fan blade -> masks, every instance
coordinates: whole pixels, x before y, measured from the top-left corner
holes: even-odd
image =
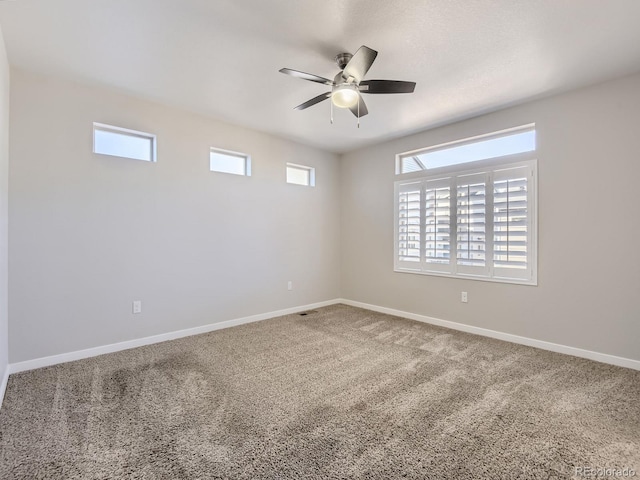
[[[361,95],[359,95],[359,104],[353,105],[355,106],[350,107],[351,112],[357,117],[362,117],[368,114],[368,110],[366,105]]]
[[[295,77],[305,80],[328,85],[334,85],[334,82],[328,79],[315,75],[299,71],[286,68],[281,68],[279,72]]]
[[[412,93],[414,92],[416,83],[414,82],[387,80],[367,80],[360,83],[359,88],[361,93],[376,94]]]
[[[354,78],[356,85],[361,82],[373,63],[378,53],[378,52],[363,45],[356,52],[344,68],[342,75],[345,80],[349,81],[349,78]]]
[[[302,110],[314,105],[323,101],[331,96],[331,92],[327,92],[323,94],[322,94],[307,101],[293,108],[296,110]]]

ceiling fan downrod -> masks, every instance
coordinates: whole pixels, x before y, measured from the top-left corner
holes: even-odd
[[[344,70],[344,69],[349,62],[353,56],[352,54],[348,53],[341,53],[337,55],[336,54],[335,61],[337,65],[341,71]]]

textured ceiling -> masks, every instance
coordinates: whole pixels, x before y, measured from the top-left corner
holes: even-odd
[[[636,0],[435,0],[427,1],[351,0],[17,0],[0,2],[0,22],[12,66],[105,86],[337,152],[342,152],[496,109],[511,104],[619,76],[640,70],[640,1]],[[333,59],[338,52],[354,52],[362,43],[380,52],[366,78],[417,81],[415,94],[365,96],[370,112],[356,129],[356,119],[346,110],[335,111],[335,124],[329,124],[329,101],[299,112],[292,107],[327,90],[325,86],[282,75],[277,70],[287,67],[331,78],[338,72]]]

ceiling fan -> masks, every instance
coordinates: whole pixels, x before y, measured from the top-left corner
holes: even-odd
[[[331,105],[341,108],[348,108],[358,119],[358,127],[360,117],[368,114],[368,109],[360,93],[377,94],[412,93],[415,88],[415,82],[388,80],[363,80],[364,77],[369,70],[377,56],[378,52],[364,45],[358,49],[354,55],[347,53],[338,54],[334,59],[341,71],[332,80],[311,74],[287,68],[278,70],[282,73],[306,80],[326,85],[331,87],[331,91],[319,95],[295,107],[296,110],[302,110],[319,103],[329,98],[332,100]],[[333,110],[331,110],[331,121],[333,124]]]

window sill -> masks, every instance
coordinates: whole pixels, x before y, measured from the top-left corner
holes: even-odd
[[[489,282],[497,283],[512,284],[531,286],[538,286],[537,279],[525,279],[496,277],[485,277],[467,274],[452,274],[439,272],[416,270],[405,268],[400,268],[396,267],[393,272],[397,273],[412,274],[450,278],[455,279],[469,280]]]

